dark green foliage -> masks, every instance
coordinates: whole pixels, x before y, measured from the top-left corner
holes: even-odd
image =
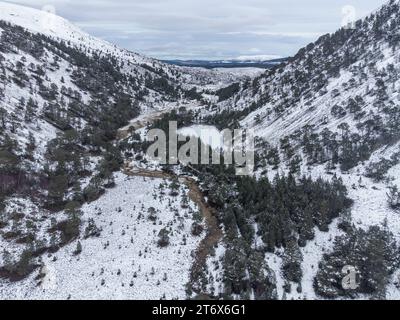
[[[240,88],[240,84],[236,83],[233,84],[227,87],[220,89],[216,92],[216,94],[219,98],[219,100],[220,102],[228,99],[238,92],[239,92]]]
[[[223,263],[224,265],[224,275],[225,297],[231,297],[234,295],[240,296],[241,299],[249,299],[253,292],[256,300],[267,300],[276,299],[276,287],[275,278],[272,272],[266,264],[264,260],[264,255],[250,248],[246,242],[239,238],[228,241]]]
[[[196,176],[200,179],[202,188],[208,199],[209,204],[218,210],[220,220],[224,226],[227,249],[224,259],[224,268],[225,298],[231,298],[235,296],[246,298],[253,294],[259,299],[271,299],[276,297],[274,278],[269,272],[268,266],[262,263],[265,251],[273,252],[280,247],[284,250],[282,273],[287,280],[300,283],[302,278],[302,272],[301,268],[302,256],[299,248],[314,238],[314,230],[316,226],[323,231],[328,231],[329,224],[352,204],[347,197],[347,192],[341,180],[334,177],[331,182],[320,179],[314,181],[310,178],[295,179],[293,175],[277,177],[272,182],[265,178],[257,179],[250,177],[236,177],[232,167],[214,166],[196,166]],[[254,279],[247,277],[249,273],[254,275]],[[257,234],[255,234],[254,224],[257,224]],[[258,250],[253,249],[256,242]],[[262,243],[258,242],[261,237]]]
[[[67,219],[57,224],[52,231],[60,231],[61,233],[61,244],[63,245],[69,243],[74,240],[79,236],[80,230],[80,226],[81,220],[78,214],[74,213]]]
[[[320,179],[314,182],[309,178],[303,178],[297,181],[291,176],[287,177],[276,177],[275,181],[272,183],[266,179],[262,179],[258,181],[250,178],[242,178],[237,183],[239,195],[238,199],[242,207],[250,214],[254,217],[259,224],[260,232],[268,250],[273,251],[275,247],[279,247],[286,246],[293,231],[299,235],[299,244],[303,245],[308,240],[312,240],[314,236],[313,228],[316,224],[321,230],[326,231],[328,226],[333,219],[339,216],[340,212],[352,204],[346,196],[346,190],[340,179],[333,179],[332,183],[326,182]]]
[[[177,122],[177,127],[178,129],[184,127],[190,126],[194,123],[194,119],[195,115],[192,110],[186,111],[188,110],[182,110],[182,111],[178,113],[178,112],[174,110],[171,112],[166,114],[160,119],[155,121],[150,127],[150,129],[160,129],[164,131],[167,135],[167,139],[170,126],[170,122]]]
[[[90,183],[83,191],[83,196],[85,200],[89,203],[97,200],[100,196],[104,194],[105,190],[104,189],[101,185],[101,181],[98,177],[94,177],[90,182]]]
[[[290,239],[287,244],[283,257],[282,271],[285,278],[288,281],[300,283],[302,278],[302,273],[301,264],[303,260],[302,254],[298,245],[298,242],[294,239]]]
[[[245,293],[250,294],[250,284],[247,278],[246,269],[247,271],[247,259],[246,244],[239,239],[234,239],[226,249],[226,252],[224,256],[224,281],[226,293],[228,296],[233,294],[238,295]]]
[[[216,126],[219,130],[223,130],[227,128],[232,129],[236,129],[240,128],[239,121],[244,118],[253,111],[256,110],[256,106],[250,106],[250,107],[239,110],[232,111],[227,109],[221,110],[217,113],[205,117],[201,120],[205,123]]]
[[[22,253],[17,261],[13,261],[9,252],[5,250],[3,252],[3,267],[0,268],[0,277],[7,278],[13,281],[17,281],[21,280],[31,273],[36,267],[32,262],[33,256],[33,251],[30,247],[30,249],[25,249]]]
[[[162,248],[165,247],[167,247],[170,243],[169,231],[167,229],[163,228],[159,233],[158,238],[159,236],[158,242],[158,246]]]
[[[375,226],[366,231],[351,229],[346,235],[336,238],[333,253],[325,255],[319,267],[319,270],[315,280],[314,286],[317,293],[322,296],[327,298],[350,297],[355,297],[359,294],[367,294],[372,296],[377,299],[385,299],[386,286],[393,271],[399,267],[399,255],[397,246],[393,235],[385,229]],[[343,289],[342,282],[345,276],[342,271],[345,266],[353,266],[357,272],[357,289]]]
[[[272,300],[277,298],[276,293],[276,280],[274,276],[273,272],[266,263],[264,259],[264,255],[260,252],[252,250],[247,260],[247,268],[249,275],[250,286],[252,289],[256,300]]]
[[[169,195],[175,197],[179,195],[179,189],[180,185],[178,179],[173,179],[170,184],[169,187],[170,190]]]
[[[366,177],[373,179],[375,182],[379,182],[385,179],[388,170],[400,162],[400,153],[396,153],[390,158],[392,159],[386,159],[384,158],[377,162],[374,162],[369,165],[366,169]]]
[[[276,148],[270,148],[272,149],[268,151],[267,158],[267,164],[271,166],[273,170],[275,170],[279,168],[280,161],[279,150]]]
[[[185,92],[185,97],[192,100],[202,100],[202,95],[198,92],[196,88],[193,88]]]
[[[291,159],[289,166],[290,168],[290,174],[298,174],[300,172],[300,168],[302,161],[301,157],[297,155]]]
[[[101,234],[101,229],[98,228],[95,223],[93,219],[90,218],[88,221],[88,224],[86,228],[85,227],[84,238],[86,239],[92,237],[99,237]]]

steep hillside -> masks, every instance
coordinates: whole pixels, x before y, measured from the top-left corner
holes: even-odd
[[[380,10],[365,19],[356,22],[354,29],[341,29],[335,33],[323,36],[317,41],[300,50],[293,58],[256,79],[251,83],[243,84],[241,90],[223,104],[234,110],[246,109],[249,114],[242,122],[243,125],[254,128],[257,134],[271,142],[275,143],[285,136],[296,135],[307,127],[311,132],[322,133],[326,128],[335,133],[347,132],[360,134],[362,141],[367,131],[373,134],[376,141],[383,135],[388,135],[396,141],[397,137],[393,132],[397,125],[398,80],[399,42],[400,15],[398,1],[392,1]],[[383,122],[388,127],[384,130],[380,130]],[[340,125],[344,126],[343,130],[339,129]]]
[[[242,188],[242,206],[252,206],[244,215],[236,212],[236,220],[240,230],[251,227],[260,238],[254,245],[254,239],[248,231],[239,236],[250,246],[269,251],[265,257],[268,265],[275,271],[279,298],[360,298],[373,297],[379,299],[399,297],[399,257],[396,251],[400,241],[399,189],[400,169],[400,115],[399,94],[400,86],[399,51],[400,11],[399,1],[389,1],[386,5],[366,18],[356,22],[354,28],[343,28],[335,33],[323,36],[300,51],[287,61],[253,80],[232,85],[225,96],[211,112],[204,112],[204,122],[223,128],[239,125],[254,130],[257,137],[257,187]],[[270,187],[265,187],[265,194],[258,196],[262,188],[259,184],[266,179],[281,190],[280,200],[289,185],[279,182],[283,175],[303,182],[302,176],[333,182],[340,180],[346,190],[345,194],[352,204],[338,215],[327,219],[317,215],[337,206],[322,201],[320,192],[308,190],[318,198],[322,207],[307,206],[304,212],[302,207],[296,207],[301,200],[291,197],[279,207],[276,200],[268,201]],[[357,289],[343,289],[342,281],[346,274],[341,269],[347,266],[354,267],[359,278]],[[291,236],[271,248],[271,228],[278,231],[273,235],[273,242],[286,234]],[[250,290],[236,287],[235,292],[245,296]],[[318,226],[310,234],[303,223]],[[230,238],[224,246],[232,247]],[[257,190],[254,196],[250,190]]]
[[[192,255],[203,236],[193,237],[191,231],[197,211],[197,206],[187,199],[188,189],[178,189],[176,197],[161,192],[167,189],[170,182],[157,179],[137,177],[128,177],[121,173],[116,175],[116,187],[110,190],[98,200],[82,207],[81,219],[91,222],[84,230],[81,239],[74,242],[59,250],[43,257],[38,264],[35,276],[15,283],[0,282],[0,296],[4,299],[178,299],[186,299],[185,285],[189,282],[190,276],[189,271],[194,260]],[[183,209],[182,203],[188,203]]]
[[[46,252],[54,252],[78,238],[88,221],[80,213],[80,208],[83,204],[96,200],[108,189],[115,185],[113,172],[118,171],[124,162],[118,145],[115,141],[117,130],[139,115],[153,110],[174,109],[183,105],[200,106],[204,103],[202,98],[187,80],[182,84],[178,69],[124,50],[86,34],[62,18],[40,11],[0,2],[0,226],[2,254],[0,266],[0,276],[5,279],[14,280],[22,279],[36,269],[39,257]]]
[[[43,35],[59,42],[66,42],[67,45],[76,49],[90,56],[97,55],[101,57],[111,57],[116,60],[121,64],[121,71],[130,75],[155,74],[168,79],[176,81],[181,75],[183,69],[166,64],[159,61],[118,47],[110,43],[94,37],[86,33],[68,21],[63,18],[48,12],[12,4],[0,2],[0,21],[4,21],[23,28],[32,33],[36,34]],[[187,73],[191,73],[189,68]]]
[[[203,234],[202,217],[196,204],[188,200],[189,192],[174,181],[126,179],[121,171],[127,154],[125,141],[118,141],[117,132],[133,119],[143,119],[178,109],[181,117],[193,117],[195,112],[217,98],[215,90],[233,83],[246,76],[171,66],[120,48],[84,33],[63,18],[45,12],[6,3],[0,3],[0,248],[0,295],[4,298],[88,298],[90,292],[81,292],[82,288],[91,288],[92,298],[186,298],[186,288],[194,262],[193,253],[200,244]],[[91,273],[81,272],[94,263],[99,267]],[[70,272],[74,268],[75,280],[71,283]],[[170,264],[163,263],[167,257],[172,260]],[[147,286],[147,296],[141,291]],[[123,260],[117,260],[122,251]]]
[[[171,66],[121,49],[85,34],[60,18],[19,6],[0,4],[0,242],[3,251],[0,261],[0,296],[7,298],[132,298],[295,299],[398,299],[400,295],[400,161],[399,52],[400,1],[392,1],[350,29],[342,29],[305,47],[294,57],[255,78],[231,74]],[[176,120],[180,128],[203,122],[220,128],[240,126],[256,130],[256,162],[254,176],[237,177],[233,166],[218,165],[162,166],[145,155],[147,143],[142,135],[149,128],[168,128],[169,120]],[[126,177],[133,167],[143,176]],[[350,271],[356,282],[345,283]],[[196,186],[194,195],[185,181]]]

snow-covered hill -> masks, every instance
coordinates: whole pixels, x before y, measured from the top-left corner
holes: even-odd
[[[53,252],[75,240],[90,218],[81,215],[78,209],[85,203],[97,200],[109,187],[114,185],[114,173],[124,162],[114,141],[118,129],[140,114],[154,110],[180,107],[180,103],[199,106],[204,103],[200,95],[193,92],[190,83],[180,81],[178,69],[117,47],[83,32],[64,19],[42,11],[0,2],[0,225],[0,242],[2,254],[0,266],[0,277],[13,280],[24,278],[34,270],[40,256],[46,252]],[[183,291],[184,283],[179,283]]]
[[[0,296],[4,298],[180,298],[209,297],[217,299],[350,299],[375,298],[399,299],[400,247],[400,109],[399,105],[400,17],[399,0],[390,2],[356,25],[355,29],[342,29],[301,49],[296,56],[266,72],[247,75],[172,66],[122,49],[86,34],[61,18],[29,8],[0,3],[0,245],[4,249],[0,260]],[[204,120],[223,128],[240,124],[257,132],[255,177],[237,178],[224,166],[166,168],[167,183],[161,179],[128,178],[120,171],[127,162],[152,170],[161,168],[146,158],[141,134],[156,121],[161,127],[169,119],[168,110],[180,110],[174,114],[183,125]],[[203,194],[195,206],[193,194],[176,177],[187,173]],[[358,285],[350,290],[342,286],[346,266],[358,273]],[[207,208],[208,216],[203,221],[198,213],[199,206]],[[200,258],[204,262],[193,269],[193,261]],[[208,218],[214,222],[211,227],[203,224]],[[141,130],[132,133],[127,125]],[[122,136],[117,135],[119,128],[124,128]]]
[[[69,43],[80,50],[89,51],[88,54],[99,53],[103,55],[110,55],[123,61],[127,64],[129,70],[129,66],[133,66],[133,72],[141,65],[145,65],[157,68],[163,68],[170,77],[173,73],[173,69],[155,60],[127,50],[119,48],[112,44],[103,40],[94,37],[86,33],[65,19],[50,12],[8,3],[0,2],[0,20],[19,26],[33,33],[45,35],[59,41],[64,41]]]
[[[150,299],[186,299],[185,285],[190,281],[189,273],[193,259],[193,254],[203,236],[193,237],[191,231],[193,216],[199,210],[191,201],[186,209],[181,208],[182,200],[188,197],[188,189],[181,189],[177,197],[172,197],[166,194],[161,195],[160,185],[167,189],[169,181],[138,177],[128,177],[121,173],[116,176],[116,187],[110,190],[99,200],[82,207],[82,219],[89,221],[99,229],[99,235],[80,240],[81,252],[76,253],[78,241],[73,242],[56,253],[43,257],[40,268],[36,271],[43,276],[39,283],[33,276],[21,282],[10,284],[0,283],[0,296],[4,299]],[[170,244],[165,248],[158,247],[159,233],[164,227],[168,230]]]
[[[117,50],[116,47],[108,43],[95,38],[84,32],[63,18],[49,11],[43,10],[39,10],[9,3],[1,2],[0,5],[0,20],[5,21],[24,28],[32,32],[47,35],[59,40],[70,41],[79,46],[84,46],[96,50],[96,49],[105,51],[110,50]]]
[[[187,202],[187,190],[181,190],[181,195],[170,196],[158,188],[163,180],[126,179],[120,171],[124,161],[123,147],[117,139],[117,131],[132,119],[176,109],[197,110],[214,99],[214,89],[227,86],[245,76],[171,66],[115,46],[85,33],[66,20],[50,13],[12,4],[0,2],[0,288],[2,298],[105,298],[185,298],[189,275],[193,262],[192,251],[198,247],[201,236],[191,234],[193,219],[191,215],[196,215],[197,233],[201,222],[196,205]],[[171,247],[157,249],[157,237],[163,226],[168,230],[161,235],[171,238]],[[81,271],[95,264],[94,275]],[[149,210],[154,210],[157,220],[148,220]],[[71,283],[70,270],[75,270],[75,279]],[[79,243],[82,250],[81,255],[75,254]],[[91,288],[91,293],[81,292],[82,288]],[[106,216],[98,215],[101,209]],[[166,259],[172,260],[170,264],[165,264]],[[180,196],[186,199],[182,205]]]
[[[298,258],[301,254],[303,278],[299,285],[291,282],[291,289],[285,290],[288,286],[281,263],[282,251],[268,255],[268,262],[277,273],[278,291],[281,297],[298,299],[309,298],[347,296],[346,290],[340,292],[341,283],[335,279],[343,278],[337,266],[352,265],[351,258],[342,255],[340,251],[352,237],[356,239],[377,226],[390,232],[400,245],[400,215],[396,204],[400,198],[398,191],[399,184],[400,124],[400,68],[400,8],[399,1],[392,0],[368,17],[357,22],[354,29],[343,28],[335,33],[324,36],[302,49],[292,58],[250,82],[241,83],[229,98],[221,102],[214,112],[214,116],[204,115],[209,119],[215,117],[222,128],[239,121],[242,126],[253,129],[259,138],[258,149],[260,160],[257,176],[261,178],[268,176],[272,181],[276,174],[285,175],[290,173],[298,177],[304,175],[327,180],[338,177],[342,180],[348,191],[348,196],[354,201],[348,221],[357,232],[345,232],[333,221],[328,233],[324,232],[298,251]],[[378,274],[389,274],[390,282],[386,292],[386,298],[396,299],[400,297],[398,275],[400,271],[398,262],[392,270],[374,270]],[[225,117],[217,117],[222,111]],[[261,228],[256,222],[256,231]],[[348,239],[343,242],[338,236]],[[362,251],[357,247],[353,252]]]

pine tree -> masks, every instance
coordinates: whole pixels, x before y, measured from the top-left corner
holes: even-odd
[[[27,151],[27,155],[29,159],[34,159],[34,152],[36,148],[36,142],[34,137],[32,133],[30,131],[28,138],[28,142],[26,150]]]
[[[0,132],[5,130],[6,128],[6,118],[8,113],[7,112],[4,108],[0,106]]]
[[[285,279],[289,281],[294,282],[300,283],[302,278],[302,273],[301,264],[303,260],[303,257],[297,242],[296,239],[293,238],[288,241],[284,252],[282,269]]]
[[[74,255],[79,255],[82,251],[82,245],[80,241],[78,241],[77,244],[77,246],[74,252]]]
[[[400,207],[400,193],[397,186],[394,185],[389,187],[389,192],[387,193],[388,201],[389,204],[392,209],[399,209]]]

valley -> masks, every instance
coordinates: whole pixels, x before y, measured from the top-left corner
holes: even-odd
[[[0,2],[0,299],[56,300],[113,299],[146,300],[201,299],[224,300],[400,300],[400,36],[400,1],[391,0],[375,12],[356,22],[354,29],[341,28],[300,49],[297,54],[265,69],[211,69],[167,63],[126,50],[87,34],[63,18],[22,6]],[[150,129],[161,129],[168,135],[169,121],[176,121],[181,133],[198,136],[201,128],[214,136],[224,129],[252,129],[255,133],[255,171],[247,176],[235,175],[235,165],[161,164],[148,156],[146,134]],[[342,285],[348,270],[355,270],[357,282],[350,289]],[[42,23],[51,18],[51,27]]]
[[[216,210],[210,207],[207,203],[202,192],[193,178],[183,176],[181,177],[158,171],[151,171],[135,168],[126,167],[123,173],[129,176],[146,177],[154,179],[177,180],[182,185],[189,189],[188,196],[191,201],[196,204],[202,216],[205,226],[206,235],[193,253],[194,259],[190,272],[190,282],[194,283],[198,282],[201,275],[202,270],[207,267],[206,264],[207,260],[217,247],[222,239],[223,234],[216,217]],[[197,294],[202,294],[201,290],[197,289]]]

